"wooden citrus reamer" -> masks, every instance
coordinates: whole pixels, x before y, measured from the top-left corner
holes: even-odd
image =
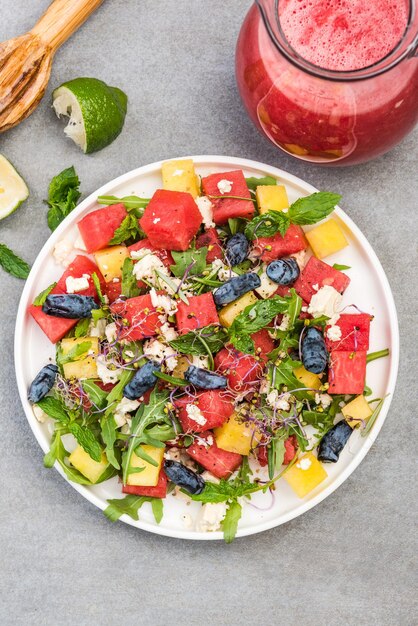
[[[104,0],[55,0],[50,6],[30,32],[0,44],[0,132],[6,131],[19,123],[32,113],[42,98],[49,80],[53,57],[57,50]]]

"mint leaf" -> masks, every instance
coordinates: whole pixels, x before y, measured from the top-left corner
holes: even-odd
[[[225,502],[236,499],[264,489],[264,485],[260,485],[256,483],[246,482],[235,480],[227,481],[223,479],[218,483],[206,482],[204,490],[199,495],[193,495],[187,494],[192,500],[207,503],[216,503]]]
[[[224,539],[226,543],[231,543],[234,539],[236,535],[239,521],[241,517],[242,513],[242,506],[235,500],[230,502],[224,518],[222,522],[222,527],[224,535]]]
[[[131,258],[127,257],[124,261],[122,269],[122,273],[121,290],[122,295],[128,298],[136,297],[140,294],[140,290],[138,286],[136,277],[133,273],[134,263]]]
[[[118,245],[126,241],[138,239],[142,232],[139,227],[138,219],[130,212],[124,219],[121,224],[116,230],[113,237],[110,241],[108,245]]]
[[[88,352],[91,347],[91,341],[86,341],[77,344],[72,348],[65,355],[61,352],[57,354],[57,364],[61,366],[67,363],[77,361],[87,356]]]
[[[278,231],[283,237],[291,223],[287,213],[280,211],[268,211],[270,212],[254,217],[247,225],[245,229],[245,234],[248,240],[253,240],[259,237],[267,237],[274,236]]]
[[[68,424],[70,417],[68,411],[64,404],[57,399],[51,396],[46,396],[40,400],[36,403],[48,416],[64,424]]]
[[[212,354],[219,352],[223,347],[227,340],[228,336],[227,332],[224,328],[212,325],[193,331],[191,331],[169,342],[170,346],[178,352],[185,354],[200,356],[205,356],[209,352]]]
[[[301,225],[315,224],[329,215],[341,199],[339,194],[328,192],[317,192],[308,196],[300,198],[291,205],[288,213],[291,223]]]
[[[188,275],[197,275],[202,273],[206,266],[206,258],[208,250],[208,247],[203,247],[196,250],[190,249],[183,252],[172,251],[172,255],[175,262],[175,265],[170,266],[171,272],[177,277],[182,278],[188,268]]]
[[[275,296],[266,300],[261,300],[253,304],[246,307],[234,320],[228,331],[231,343],[239,350],[250,354],[254,353],[254,343],[250,335],[262,329],[269,324],[276,315],[280,313],[286,313],[291,302],[289,297],[284,298],[279,296]]]
[[[158,524],[162,518],[162,511],[163,505],[162,500],[146,496],[128,495],[121,499],[113,499],[107,500],[108,506],[104,511],[105,516],[111,521],[114,522],[118,520],[122,515],[126,514],[134,520],[137,521],[139,517],[138,511],[145,502],[150,502],[152,506],[155,519]],[[162,505],[153,505],[153,501],[159,500]]]
[[[73,435],[77,442],[92,459],[97,462],[100,462],[101,458],[101,453],[102,451],[100,446],[94,435],[90,429],[86,427],[74,422],[74,423],[69,424],[68,428],[70,433]]]
[[[100,281],[96,272],[93,272],[91,276],[94,285],[98,296],[100,301],[102,304],[106,304],[106,302],[102,292]]]
[[[41,306],[44,304],[47,297],[55,287],[58,284],[55,282],[51,284],[51,285],[41,292],[38,295],[33,301],[33,305],[37,306]]]
[[[19,257],[10,249],[4,244],[0,244],[0,266],[7,272],[17,278],[24,279],[28,277],[30,270],[30,266],[23,260]]]
[[[47,203],[50,208],[47,215],[47,219],[49,228],[54,231],[57,227],[69,214],[75,207],[80,197],[79,187],[80,182],[73,166],[61,172],[52,179],[49,186]]]
[[[87,335],[88,331],[89,331],[90,323],[91,320],[88,318],[83,318],[78,321],[76,325],[74,330],[74,334],[75,338],[79,338]]]
[[[256,191],[257,186],[272,185],[277,185],[277,179],[271,176],[264,176],[264,177],[257,178],[259,177],[253,177],[245,178],[246,183],[248,188],[251,190]]]

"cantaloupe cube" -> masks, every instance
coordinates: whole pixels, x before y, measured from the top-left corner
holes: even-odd
[[[93,460],[85,450],[80,445],[69,455],[69,461],[76,469],[93,483],[98,482],[101,477],[109,466],[107,459],[104,452],[102,453],[100,462]]]
[[[165,447],[158,448],[148,445],[140,445],[141,449],[157,463],[157,467],[139,457],[134,453],[131,458],[130,468],[145,468],[144,470],[138,473],[128,473],[127,485],[144,486],[156,486],[158,482],[160,472],[163,461]]]
[[[184,375],[190,365],[192,358],[193,357],[182,356],[177,359],[177,364],[172,373],[173,377],[180,378],[184,379]]]
[[[310,231],[305,233],[309,243],[316,257],[320,259],[335,253],[347,246],[348,246],[348,242],[342,230],[337,221],[331,218],[327,221],[319,225]]]
[[[162,164],[162,169],[163,189],[174,191],[189,192],[195,199],[199,194],[199,180],[195,172],[193,160],[189,159],[185,159],[183,160],[179,160],[167,161]]]
[[[364,421],[368,420],[373,413],[372,409],[363,395],[359,395],[353,400],[347,404],[342,408],[342,412],[348,424],[353,428],[360,425]]]
[[[61,348],[63,356],[67,355],[76,345],[83,343],[90,343],[90,346],[86,352],[87,356],[78,360],[68,362],[63,364],[63,369],[65,378],[76,378],[80,379],[91,378],[97,378],[97,367],[95,357],[99,352],[99,341],[97,337],[88,337],[72,338],[64,338],[61,342]]]
[[[98,251],[94,253],[95,260],[107,284],[108,283],[112,282],[114,278],[122,278],[122,269],[125,258],[129,257],[129,252],[126,246],[122,245],[118,245],[116,246],[111,246]]]
[[[269,211],[281,211],[289,207],[289,203],[286,189],[284,185],[261,185],[256,188],[256,197],[259,213],[263,214]]]
[[[260,441],[261,436],[259,432],[255,430],[253,426],[240,421],[236,413],[233,413],[231,417],[221,426],[214,429],[214,433],[217,446],[224,450],[247,456],[252,448],[256,447]]]
[[[297,379],[301,382],[302,386],[313,389],[320,389],[322,384],[321,380],[318,375],[313,373],[306,370],[304,366],[302,366],[294,370],[294,374]],[[310,391],[311,395],[315,393],[314,391]]]
[[[253,304],[257,302],[257,297],[252,291],[245,294],[236,300],[222,308],[219,313],[219,319],[221,324],[225,327],[231,326],[235,318],[240,313],[248,306]]]
[[[284,474],[284,477],[299,498],[303,498],[308,494],[327,478],[327,473],[323,466],[311,452],[308,452],[300,457],[296,463]]]

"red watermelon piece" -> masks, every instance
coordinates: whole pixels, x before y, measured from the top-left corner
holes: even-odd
[[[97,292],[91,275],[95,272],[98,277],[102,289],[104,292],[106,284],[103,277],[96,264],[86,256],[82,255],[78,255],[67,268],[57,283],[56,287],[59,291],[53,293],[66,293],[66,281],[68,277],[80,278],[84,275],[88,274],[89,287],[83,291],[77,292],[79,295],[92,296],[98,301]]]
[[[121,292],[122,284],[120,280],[119,282],[115,282],[107,283],[106,285],[105,292],[108,298],[110,303],[112,303],[116,300],[121,296]]]
[[[268,360],[268,353],[273,350],[275,346],[275,342],[270,336],[267,328],[265,328],[251,335],[252,340],[253,339],[255,347],[255,353],[258,358],[265,364]]]
[[[122,301],[115,302],[111,306],[111,312],[127,320],[127,324],[120,334],[120,339],[139,340],[152,337],[157,333],[157,329],[161,327],[160,315],[152,305],[151,297],[148,293],[147,295],[139,296]]]
[[[218,234],[216,228],[210,228],[196,238],[196,248],[199,249],[203,247],[208,247],[208,251],[206,259],[208,263],[212,262],[216,259],[223,259],[224,254]]]
[[[288,255],[297,253],[308,248],[308,243],[305,237],[303,229],[297,225],[291,224],[283,237],[280,233],[270,237],[261,237],[255,240],[253,248],[254,252],[265,262],[270,262]]]
[[[122,204],[117,204],[98,209],[90,213],[78,222],[78,228],[86,248],[87,252],[91,253],[106,247],[114,236],[115,232],[127,215],[126,207]]]
[[[328,393],[333,394],[353,394],[358,395],[363,393],[365,384],[366,366],[367,351],[332,351],[330,355],[330,362],[328,378],[329,386]]]
[[[211,432],[200,433],[199,439],[186,449],[190,457],[201,465],[215,476],[219,478],[227,478],[238,468],[242,461],[241,455],[220,449],[216,444],[215,440]]]
[[[197,296],[188,296],[189,305],[179,300],[178,306],[178,310],[176,314],[176,323],[180,334],[185,334],[190,331],[207,326],[211,324],[219,324],[219,319],[212,293],[210,292]]]
[[[188,249],[191,241],[197,233],[202,222],[202,216],[191,194],[187,193],[160,189],[155,192],[145,211],[143,216],[140,220],[140,225],[155,248],[161,249],[183,251]]]
[[[236,391],[243,391],[251,383],[259,379],[262,372],[263,366],[252,356],[241,352],[230,346],[228,346],[220,351],[216,356],[214,360],[217,371],[227,377],[229,387]]]
[[[155,248],[151,243],[149,239],[143,239],[138,242],[128,247],[129,254],[130,252],[139,250],[144,249],[148,249],[158,257],[166,267],[168,269],[170,269],[170,266],[174,264],[174,260],[169,250]]]
[[[326,345],[329,350],[348,351],[367,351],[369,348],[370,323],[373,318],[370,314],[365,313],[363,314],[342,314],[335,325],[341,329],[341,339],[337,341],[330,341],[327,337],[327,333],[325,332]],[[326,326],[326,331],[331,327]]]
[[[176,400],[176,406],[178,409],[178,416],[184,432],[200,432],[220,426],[231,416],[234,411],[234,406],[231,400],[226,397],[225,391],[213,390],[199,392],[195,395],[186,395]],[[205,424],[201,425],[189,417],[186,407],[191,404],[197,406],[206,420]]]
[[[126,494],[159,498],[165,498],[167,494],[167,484],[168,480],[165,473],[162,469],[160,472],[158,481],[156,486],[145,486],[123,485],[122,488],[122,492]]]
[[[324,286],[331,286],[342,294],[348,286],[350,282],[350,278],[340,271],[332,267],[326,263],[312,256],[297,280],[294,285],[295,290],[302,298],[308,304],[316,291],[313,287],[314,284],[319,289]]]
[[[209,196],[213,204],[213,218],[215,223],[219,225],[225,224],[230,218],[242,218],[251,219],[255,211],[254,204],[251,199],[251,195],[246,183],[242,170],[235,170],[233,171],[213,174],[206,177],[202,178],[202,189],[205,195]],[[224,193],[217,187],[219,182],[227,179],[231,184],[231,190]],[[222,195],[229,196],[236,196],[240,198],[248,198],[248,201],[234,198],[215,198]]]

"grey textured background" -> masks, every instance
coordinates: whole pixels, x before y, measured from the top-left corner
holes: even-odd
[[[342,193],[344,208],[366,234],[383,263],[393,289],[400,318],[402,353],[399,381],[390,414],[376,443],[361,465],[336,493],[304,516],[269,532],[237,541],[229,547],[219,543],[194,543],[153,536],[121,524],[111,525],[101,513],[76,493],[56,472],[42,469],[42,454],[28,426],[17,395],[12,354],[14,324],[22,283],[1,272],[0,479],[0,624],[58,625],[83,624],[202,624],[373,625],[417,625],[414,559],[418,545],[413,533],[417,510],[413,500],[416,495],[416,380],[413,373],[416,347],[412,301],[414,273],[410,261],[416,250],[417,168],[417,132],[390,153],[368,165],[336,170],[313,167],[278,154],[251,126],[238,97],[233,73],[235,40],[250,0],[109,0],[56,55],[50,87],[82,74],[98,77],[127,91],[131,102],[123,134],[111,147],[90,157],[83,156],[65,137],[50,108],[50,89],[38,110],[24,124],[0,137],[0,151],[13,161],[31,188],[31,198],[16,214],[0,223],[0,239],[32,262],[48,236],[43,200],[51,177],[73,163],[81,177],[84,195],[125,171],[156,160],[186,154],[221,154],[242,156],[277,165],[318,186]],[[1,0],[0,41],[29,29],[49,1]]]

